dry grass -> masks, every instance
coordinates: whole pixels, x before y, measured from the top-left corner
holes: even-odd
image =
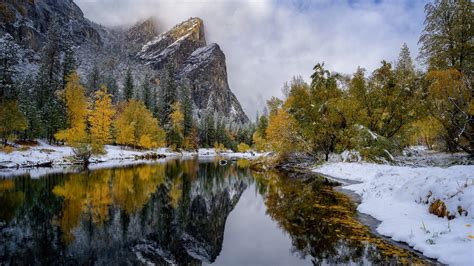
[[[0,152],[2,152],[8,154],[13,153],[11,152],[15,151],[15,148],[11,146],[5,146],[0,148]]]
[[[442,218],[444,217],[448,217],[449,213],[447,209],[446,205],[442,200],[438,199],[436,200],[430,204],[429,209],[429,213],[430,213]]]

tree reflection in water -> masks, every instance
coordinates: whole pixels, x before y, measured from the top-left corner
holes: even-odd
[[[356,207],[347,196],[334,190],[327,180],[321,177],[306,179],[298,179],[290,178],[280,173],[268,172],[264,174],[254,173],[257,189],[264,198],[268,213],[279,225],[282,229],[288,233],[292,241],[292,251],[302,257],[311,256],[314,264],[328,263],[333,264],[354,263],[361,264],[372,263],[376,264],[397,263],[418,263],[422,261],[413,253],[392,245],[383,240],[372,235],[368,227],[360,223],[356,218]]]
[[[271,173],[253,175],[248,169],[248,161],[242,160],[222,167],[218,159],[205,162],[194,160],[169,160],[165,163],[148,164],[67,174],[55,174],[36,179],[23,176],[0,181],[0,263],[21,264],[116,264],[120,263],[197,264],[214,262],[222,250],[226,220],[245,190],[254,186],[264,198],[267,212],[291,238],[293,253],[302,257],[311,256],[314,263],[327,262],[334,263],[357,262],[408,262],[413,254],[394,247],[371,235],[368,229],[354,219],[355,209],[349,199],[320,180],[305,181]]]

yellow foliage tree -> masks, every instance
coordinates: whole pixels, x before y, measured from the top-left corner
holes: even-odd
[[[117,133],[116,138],[116,142],[119,144],[148,149],[165,146],[165,132],[159,125],[158,120],[152,116],[152,114],[145,106],[142,102],[135,100],[130,100],[119,115],[116,121],[115,128]]]
[[[289,114],[288,114],[284,108],[276,110],[274,114],[270,116],[269,124],[266,130],[267,139],[269,144],[270,148],[276,152],[281,153],[294,150],[298,141],[296,138],[297,134],[297,125],[293,117]]]
[[[215,142],[214,145],[215,152],[220,153],[220,152],[224,152],[226,149],[225,145],[221,143]]]
[[[102,85],[100,89],[95,94],[95,100],[93,109],[89,117],[90,128],[90,132],[93,148],[97,153],[103,153],[104,151],[103,146],[111,141],[111,131],[112,119],[115,113],[115,110],[112,104],[111,95],[107,91],[107,86]]]
[[[474,128],[472,108],[474,101],[472,95],[472,90],[467,79],[462,73],[455,69],[448,69],[446,70],[433,70],[429,72],[426,77],[429,83],[427,100],[429,104],[428,108],[432,116],[439,121],[445,130],[444,138],[447,143],[447,147],[450,151],[454,151],[460,148],[470,154],[474,154]]]
[[[412,128],[413,132],[411,136],[412,137],[411,144],[425,144],[429,149],[433,149],[436,143],[436,139],[443,134],[443,128],[441,124],[437,120],[430,116],[421,119],[416,121],[412,123]]]
[[[238,152],[248,152],[246,151],[250,150],[249,144],[248,146],[246,143],[239,143],[241,144],[237,145],[237,148]]]
[[[80,83],[80,77],[74,70],[67,78],[67,84],[65,90],[61,93],[66,104],[67,110],[67,115],[69,128],[58,132],[54,136],[59,140],[64,141],[73,146],[77,146],[83,143],[87,142],[88,135],[86,130],[87,128],[88,102],[85,93],[85,89]]]
[[[182,135],[183,133],[183,129],[184,115],[182,111],[181,110],[181,105],[179,102],[175,102],[172,106],[172,112],[170,115],[170,119],[173,127],[176,132]]]
[[[183,142],[184,120],[184,115],[182,111],[181,105],[179,102],[175,102],[171,107],[172,111],[170,115],[171,128],[168,133],[168,141],[169,145],[175,149],[182,146]]]
[[[17,103],[12,101],[13,102],[0,102],[0,135],[2,139],[3,144],[6,145],[8,139],[14,131],[26,130],[27,126],[27,122],[25,117],[18,108]]]
[[[266,150],[266,140],[262,137],[258,131],[257,131],[253,134],[252,138],[254,143],[254,146],[255,150],[259,151],[263,151]]]
[[[198,150],[199,146],[199,139],[197,129],[194,127],[193,127],[190,132],[188,136],[184,139],[183,144],[183,149],[190,151],[194,151]]]

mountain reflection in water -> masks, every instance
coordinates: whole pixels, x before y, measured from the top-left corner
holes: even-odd
[[[345,195],[335,191],[322,179],[314,178],[302,180],[271,172],[263,174],[252,173],[248,168],[248,161],[241,161],[223,166],[217,161],[179,160],[170,160],[161,163],[88,171],[70,174],[54,174],[35,179],[25,176],[0,180],[0,264],[140,264],[144,263],[189,265],[212,264],[226,265],[257,264],[274,265],[336,263],[397,263],[418,262],[416,255],[391,245],[370,234],[369,230],[355,219],[355,207]]]

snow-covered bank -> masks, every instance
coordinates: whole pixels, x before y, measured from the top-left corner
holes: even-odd
[[[11,176],[16,175],[29,174],[33,177],[37,177],[50,173],[74,171],[78,168],[74,166],[72,158],[74,154],[71,147],[50,145],[40,141],[38,145],[29,147],[26,149],[18,149],[10,153],[0,152],[0,176]],[[107,167],[121,166],[131,164],[148,162],[139,158],[142,156],[152,153],[164,155],[168,158],[191,157],[195,156],[204,157],[212,157],[221,156],[231,158],[242,158],[251,159],[262,156],[263,154],[250,152],[242,153],[235,153],[231,151],[221,152],[217,152],[213,149],[200,149],[196,152],[173,152],[165,148],[141,151],[137,150],[133,150],[119,146],[106,145],[106,155],[91,158],[92,164],[88,167],[91,169]],[[53,167],[49,168],[34,167],[46,163],[52,163]]]
[[[474,165],[453,166],[448,168],[432,167],[417,167],[381,165],[365,163],[329,163],[315,169],[313,171],[335,178],[356,181],[361,183],[345,185],[344,187],[355,192],[361,196],[363,202],[357,207],[360,212],[368,214],[381,221],[377,229],[380,234],[391,237],[395,240],[405,242],[428,257],[437,258],[440,262],[452,265],[474,265]],[[446,205],[450,214],[455,214],[456,218],[450,221],[446,218],[440,218],[428,212],[429,204],[438,199],[442,200]],[[462,207],[462,214],[459,214],[458,207]]]

